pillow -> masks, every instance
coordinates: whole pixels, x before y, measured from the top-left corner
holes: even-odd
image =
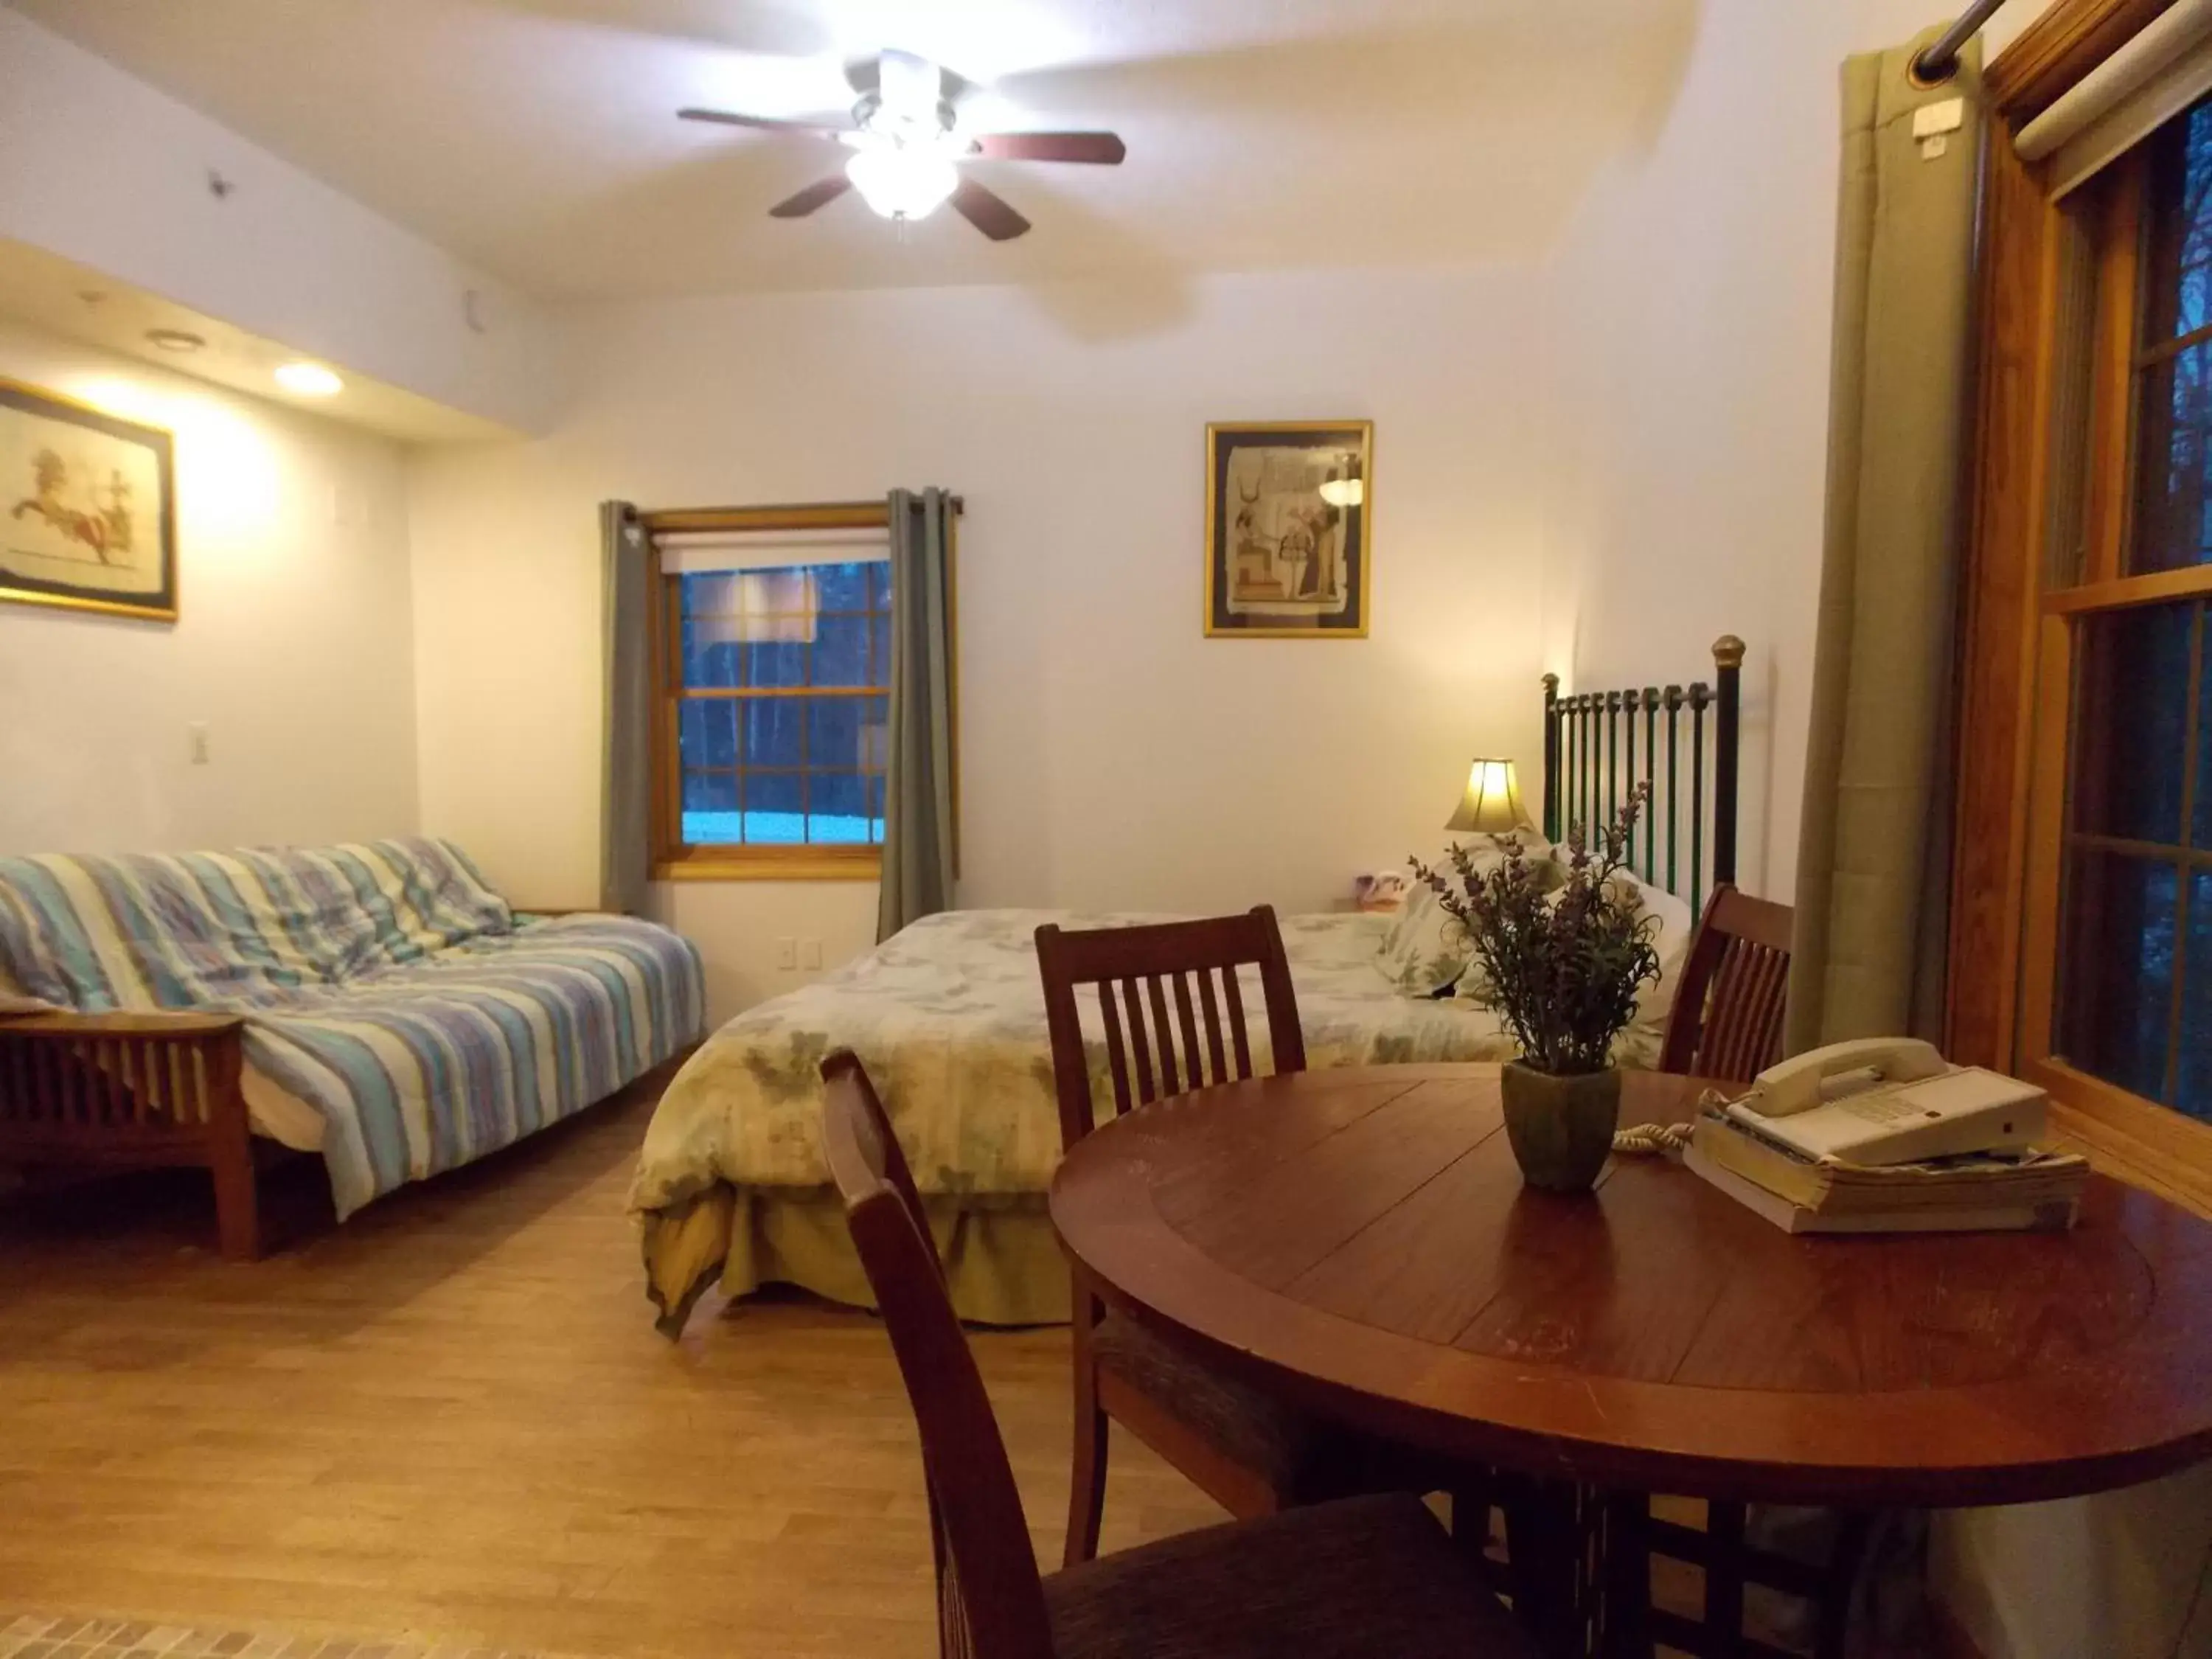
[[[1462,924],[1445,909],[1437,893],[1426,883],[1417,880],[1376,951],[1376,969],[1395,990],[1407,996],[1426,997],[1455,983],[1468,965],[1470,950]]]
[[[1696,921],[1686,902],[1672,893],[1646,883],[1626,870],[1616,873],[1614,882],[1632,886],[1639,900],[1642,913],[1655,921],[1650,940],[1659,959],[1660,978],[1641,989],[1632,1029],[1662,1036],[1672,1012],[1679,981],[1695,930]]]
[[[1626,869],[1615,872],[1614,884],[1632,892],[1640,914],[1652,919],[1651,944],[1659,959],[1660,978],[1641,988],[1630,1030],[1662,1036],[1696,924],[1686,902],[1668,891],[1650,885]],[[1456,994],[1481,1001],[1486,987],[1480,963],[1470,957],[1456,988]],[[1547,890],[1546,902],[1556,902],[1556,890],[1566,880],[1566,864],[1549,848],[1541,875]]]
[[[1425,998],[1459,984],[1473,962],[1473,950],[1461,923],[1445,909],[1437,893],[1425,883],[1415,879],[1405,903],[1376,951],[1377,969],[1401,994]],[[1458,843],[1468,849],[1477,873],[1488,873],[1505,860],[1500,836],[1478,833]],[[1555,887],[1565,873],[1553,863],[1551,845],[1539,836],[1526,832],[1519,838],[1525,857],[1538,866],[1546,887]],[[1436,866],[1449,881],[1457,884],[1458,873],[1447,857]]]

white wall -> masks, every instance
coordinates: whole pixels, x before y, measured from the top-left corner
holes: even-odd
[[[318,842],[414,831],[416,786],[404,463],[396,445],[274,405],[0,324],[0,376],[45,387],[174,431],[182,618],[173,626],[38,607],[0,604],[0,853],[182,849],[276,842]],[[190,763],[188,726],[208,725],[210,761]]]
[[[556,338],[531,303],[428,242],[193,110],[0,4],[0,235],[44,248],[172,301],[456,409],[521,430],[542,429],[562,390]],[[463,295],[478,293],[482,332],[466,320]],[[220,199],[208,187],[209,171],[220,171],[232,188]]]
[[[1534,271],[1492,271],[1221,277],[1165,290],[964,289],[705,300],[580,312],[584,394],[556,434],[533,445],[423,457],[412,477],[425,822],[471,846],[504,884],[548,903],[588,901],[596,884],[599,599],[593,502],[618,495],[647,507],[872,497],[896,484],[946,484],[967,497],[958,558],[965,903],[1212,909],[1269,901],[1291,908],[1323,908],[1345,894],[1353,872],[1434,848],[1473,752],[1538,755],[1542,349]],[[1208,641],[1201,636],[1203,428],[1208,420],[1358,416],[1376,421],[1373,637],[1363,641]],[[707,923],[726,996],[778,988],[762,964],[793,896],[752,886],[678,895],[677,919]],[[872,896],[848,893],[824,922],[830,957],[871,942]]]

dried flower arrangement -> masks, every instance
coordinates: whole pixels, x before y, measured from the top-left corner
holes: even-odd
[[[1607,1070],[1613,1042],[1633,1018],[1639,989],[1659,977],[1660,963],[1651,937],[1656,925],[1625,872],[1630,834],[1648,797],[1649,785],[1638,785],[1592,848],[1582,825],[1571,825],[1565,848],[1565,882],[1546,880],[1544,866],[1528,857],[1516,836],[1499,838],[1502,860],[1490,863],[1458,844],[1449,852],[1454,876],[1412,860],[1412,867],[1466,931],[1475,965],[1474,998],[1498,1012],[1522,1049],[1523,1065],[1558,1078]]]

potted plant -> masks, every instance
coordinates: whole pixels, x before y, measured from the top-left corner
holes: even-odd
[[[1502,1085],[1505,1127],[1516,1159],[1528,1184],[1558,1193],[1590,1189],[1609,1154],[1619,1117],[1620,1081],[1611,1059],[1612,1043],[1633,1018],[1638,990],[1660,975],[1652,929],[1634,884],[1623,874],[1629,835],[1645,799],[1646,787],[1638,785],[1593,848],[1582,825],[1571,826],[1559,868],[1528,858],[1516,836],[1498,838],[1498,858],[1484,858],[1458,844],[1449,852],[1455,877],[1411,860],[1415,876],[1434,889],[1443,906],[1465,928],[1473,961],[1460,992],[1500,1013],[1522,1055],[1504,1067]]]

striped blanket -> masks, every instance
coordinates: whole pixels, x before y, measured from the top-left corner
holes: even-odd
[[[704,1015],[700,959],[686,939],[652,923],[611,915],[519,917],[451,842],[412,838],[335,848],[187,854],[0,859],[0,974],[31,996],[82,1012],[191,1008],[245,1013],[246,1062],[324,1117],[323,1149],[341,1217],[384,1193],[480,1157],[603,1098],[697,1039]]]

